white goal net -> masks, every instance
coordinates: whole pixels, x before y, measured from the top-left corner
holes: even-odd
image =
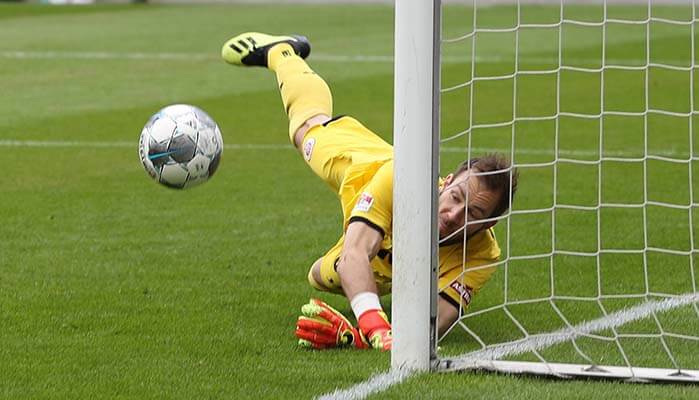
[[[494,152],[505,154],[520,172],[518,190],[510,211],[497,218],[496,234],[502,253],[499,262],[481,268],[497,268],[490,281],[460,309],[460,317],[440,339],[438,352],[431,365],[438,370],[477,369],[568,376],[581,375],[646,380],[699,381],[699,122],[699,4],[696,0],[658,1],[475,1],[441,6],[440,68],[439,110],[441,176],[451,172],[459,162]],[[401,308],[401,295],[394,295],[394,310]]]

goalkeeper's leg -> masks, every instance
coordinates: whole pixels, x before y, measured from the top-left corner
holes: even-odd
[[[312,70],[303,59],[288,50],[289,44],[281,44],[272,48],[269,53],[269,68],[276,73],[283,103],[289,119],[289,133],[291,142],[301,151],[304,136],[307,131],[314,126],[319,125],[331,119],[332,111],[332,96],[329,88],[325,81]]]
[[[325,81],[316,74],[306,63],[303,59],[310,53],[310,45],[304,36],[273,36],[252,32],[248,32],[237,36],[229,40],[223,47],[222,54],[224,60],[231,64],[245,66],[262,66],[268,68],[276,73],[283,103],[289,119],[289,131],[290,141],[301,151],[304,135],[310,128],[330,120],[332,113],[332,96],[329,88]]]

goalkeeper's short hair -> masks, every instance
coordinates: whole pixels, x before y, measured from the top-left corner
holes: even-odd
[[[503,214],[508,210],[516,192],[519,174],[519,171],[511,165],[510,161],[503,155],[496,153],[490,153],[483,156],[462,162],[457,168],[454,173],[455,178],[471,168],[484,175],[479,175],[479,179],[484,183],[487,189],[500,193],[497,205],[489,218],[497,217]]]

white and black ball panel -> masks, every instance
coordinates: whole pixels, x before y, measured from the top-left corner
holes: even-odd
[[[187,181],[189,174],[186,168],[182,164],[176,163],[168,164],[162,166],[160,170],[159,182],[169,187],[176,188],[183,188]]]
[[[208,170],[208,176],[209,178],[214,175],[217,169],[220,162],[220,152],[219,154],[211,159]]]
[[[139,155],[143,166],[146,171],[152,178],[157,179],[159,173],[156,169],[153,164],[150,160],[148,156],[150,149],[150,134],[146,126],[142,131],[141,136],[139,142]]]
[[[197,132],[189,133],[181,133],[179,130],[173,137],[166,152],[169,153],[169,157],[173,160],[179,163],[187,163],[194,157],[197,148],[196,141]]]
[[[197,145],[200,150],[202,154],[212,157],[219,153],[221,149],[221,144],[220,133],[216,127],[212,128],[208,128],[201,132],[206,134],[200,135]]]
[[[209,177],[209,167],[211,160],[207,157],[201,154],[197,154],[187,165],[186,167],[190,175],[189,176],[187,182],[187,187],[195,186],[206,181]]]
[[[159,112],[164,114],[175,120],[180,117],[184,115],[193,113],[194,106],[185,104],[176,104],[165,107]]]
[[[187,164],[187,169],[190,173],[190,177],[193,176],[201,177],[202,176],[208,176],[208,168],[210,163],[210,159],[204,155],[198,153],[195,157],[190,160]]]
[[[149,145],[148,159],[153,165],[157,170],[163,165],[171,160],[171,158],[168,153],[171,141],[172,140],[168,140],[161,142],[156,142],[151,138]]]
[[[161,112],[152,121],[147,127],[150,133],[150,136],[153,141],[159,143],[169,141],[173,134],[177,128],[177,123],[171,118]]]
[[[193,111],[196,115],[198,121],[204,125],[211,128],[215,127],[217,125],[209,115],[201,109],[195,107],[194,106]]]

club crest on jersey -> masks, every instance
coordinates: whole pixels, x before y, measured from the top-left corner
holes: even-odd
[[[371,208],[373,204],[374,199],[372,195],[368,192],[364,192],[360,195],[359,199],[356,204],[354,210],[357,211],[364,212],[368,212]]]
[[[469,305],[471,300],[472,294],[472,288],[462,284],[457,281],[455,281],[450,284],[450,287],[456,291],[459,294],[463,301],[464,306]]]
[[[303,150],[304,156],[307,161],[310,161],[315,143],[316,142],[315,138],[310,138],[309,140],[305,142]]]

